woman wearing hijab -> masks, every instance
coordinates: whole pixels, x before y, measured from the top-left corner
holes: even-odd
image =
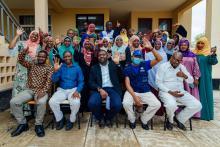
[[[89,39],[90,40],[95,44],[95,42],[97,38],[97,36],[95,32],[95,26],[96,28],[95,24],[91,23],[92,24],[89,24],[87,32],[84,34],[82,36],[81,40],[80,45],[83,46],[83,44],[85,40],[85,39]]]
[[[81,47],[80,48],[81,37],[79,37],[79,32],[77,28],[73,29],[73,38],[72,42],[73,40],[73,45],[74,49],[80,51]]]
[[[129,40],[127,34],[127,30],[124,28],[122,28],[120,32],[120,36],[121,36],[123,40],[123,44],[126,46],[128,46],[128,42]]]
[[[183,55],[182,64],[186,67],[188,71],[194,79],[194,83],[193,84],[189,84],[185,82],[184,83],[184,89],[192,95],[198,100],[200,100],[199,91],[198,87],[200,74],[199,66],[197,61],[196,56],[192,51],[191,53],[189,46],[190,48],[190,44],[189,42],[186,38],[182,38],[179,42],[179,50],[182,54]],[[200,118],[200,112],[199,112],[195,114],[194,117],[199,118]]]
[[[17,42],[18,38],[23,34],[23,30],[18,28],[16,36],[14,38],[10,43],[9,46],[9,53],[13,56],[15,56],[21,51],[25,48],[28,48],[28,53],[25,58],[26,61],[34,61],[36,58],[37,53],[42,49],[39,43],[40,43],[40,39],[39,32],[37,31],[32,31],[29,36],[29,39],[26,41],[21,41]],[[13,82],[13,86],[12,97],[16,97],[15,96],[26,88],[27,76],[27,69],[21,65],[22,64],[17,63],[16,68],[16,72],[15,77]]]
[[[125,51],[126,53],[126,64],[128,64],[132,63],[131,60],[131,56],[135,50],[142,50],[142,48],[140,44],[140,38],[136,35],[134,35],[130,38],[129,42],[129,46],[128,46]]]
[[[202,37],[197,41],[196,46],[196,47],[193,51],[194,54],[196,54],[197,59],[199,66],[201,75],[199,79],[199,88],[200,100],[202,104],[201,117],[202,120],[206,120],[208,121],[213,120],[214,116],[214,112],[213,95],[212,76],[212,65],[216,65],[218,62],[216,53],[216,49],[211,50],[208,40],[206,37]]]
[[[168,40],[164,48],[165,53],[166,52],[168,60],[170,59],[173,54],[175,50],[175,48],[174,50],[175,42],[173,39],[169,39],[171,40]]]
[[[179,51],[177,50],[179,50],[178,43],[179,45],[179,41],[180,39],[178,34],[174,34],[172,37],[172,38],[175,42],[175,48],[174,46],[175,50]]]
[[[74,57],[74,53],[75,51],[72,45],[72,41],[70,37],[69,36],[65,36],[67,37],[64,37],[63,45],[62,43],[58,48],[59,55],[62,61],[63,59],[63,55],[65,51],[67,51],[71,52]],[[74,61],[74,58],[73,59]]]
[[[156,74],[158,69],[161,64],[167,62],[168,60],[167,61],[167,56],[164,50],[163,51],[162,42],[158,40],[156,40],[154,44],[154,49],[159,53],[162,58],[162,60],[158,63],[150,70],[148,72],[148,82],[151,87],[155,90],[158,91],[158,88],[155,82]],[[150,60],[154,60],[155,58],[153,54],[151,53],[153,52],[147,52],[149,53],[145,53],[145,61]]]
[[[46,45],[44,49],[45,50],[47,51],[49,56],[48,55],[50,65],[54,66],[54,64],[55,58],[59,58],[60,59],[58,50],[54,45],[53,38],[50,36],[49,35],[46,39]]]
[[[112,56],[111,43],[111,39],[110,41],[109,37],[103,37],[102,40],[102,47],[99,49],[106,50],[107,50],[108,54],[108,58],[110,61]]]
[[[126,58],[125,51],[127,46],[125,45],[123,41],[124,41],[122,35],[121,37],[120,35],[116,37],[115,40],[113,47],[111,49],[112,55],[112,59],[114,60],[118,58],[119,58],[120,63],[124,68]]]
[[[95,47],[92,41],[86,40],[85,40],[82,47],[82,52],[78,52],[78,51],[75,52],[77,56],[76,57],[75,59],[78,63],[81,68],[84,75],[84,87],[81,93],[82,96],[81,101],[82,107],[84,111],[87,111],[87,105],[90,92],[88,85],[89,78],[88,74],[89,75],[91,67],[98,62],[97,58],[94,55],[94,53]]]

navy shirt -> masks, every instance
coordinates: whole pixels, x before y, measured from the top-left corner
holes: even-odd
[[[129,77],[131,86],[133,88],[134,92],[142,93],[149,92],[150,90],[150,88],[148,82],[148,70],[152,69],[151,68],[151,64],[150,66],[151,60],[147,60],[149,61],[143,61],[139,66],[135,66],[131,64],[129,64],[126,68],[125,66],[124,73],[125,77]]]
[[[81,68],[76,64],[75,63],[73,64],[69,67],[64,63],[63,63],[58,71],[53,73],[52,77],[52,81],[55,82],[59,82],[59,86],[64,89],[71,89],[77,87],[77,91],[80,92],[82,91],[84,83],[84,77]]]

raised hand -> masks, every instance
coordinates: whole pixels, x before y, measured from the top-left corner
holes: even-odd
[[[28,45],[27,47],[22,50],[26,53],[28,53],[29,49]]]
[[[59,45],[61,43],[60,39],[57,38],[55,41],[55,45]]]
[[[117,19],[117,22],[116,27],[120,27],[121,23],[120,25],[120,21],[119,23]]]
[[[211,50],[211,55],[215,55],[217,50],[217,47],[212,47]]]
[[[120,58],[119,52],[115,52],[115,54],[113,58],[114,59],[112,59],[115,64],[119,64]]]
[[[20,36],[24,33],[24,29],[22,28],[17,28],[16,34],[19,36]]]
[[[60,63],[60,59],[59,58],[55,58],[54,63],[54,70],[55,72],[59,70],[60,66],[59,61]]]

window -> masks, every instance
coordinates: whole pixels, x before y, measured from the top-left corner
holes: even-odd
[[[84,26],[85,25],[83,25],[86,21],[88,24],[93,23],[96,25],[96,31],[99,32],[103,30],[104,30],[104,14],[76,14],[76,26],[80,31],[83,30]]]
[[[162,30],[169,32],[170,35],[172,32],[172,19],[170,18],[162,18],[164,19],[159,19],[159,29]]]
[[[35,19],[34,15],[21,15],[23,16],[19,16],[19,22],[22,28],[24,28],[24,31],[28,34],[35,29]],[[49,14],[48,19],[48,31],[50,35],[52,32],[51,17]]]
[[[152,31],[152,18],[139,18],[138,21],[138,31],[141,32],[146,33],[150,31]]]

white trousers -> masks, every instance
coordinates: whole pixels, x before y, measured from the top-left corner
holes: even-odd
[[[143,103],[148,105],[147,109],[141,114],[141,119],[142,123],[147,124],[147,123],[155,114],[160,107],[161,105],[160,101],[155,97],[153,93],[149,92],[143,93],[136,93],[135,91],[135,95],[140,97]],[[136,118],[135,115],[135,113],[133,109],[134,101],[133,97],[131,95],[127,90],[124,96],[123,102],[123,106],[128,116],[128,120],[132,123],[134,123]]]
[[[71,113],[70,116],[70,120],[71,122],[75,122],[76,120],[76,115],[79,110],[80,106],[80,99],[78,98],[73,98],[72,96],[74,92],[75,92],[77,88],[69,89],[65,90],[61,88],[58,88],[56,92],[53,95],[49,101],[49,104],[55,116],[57,122],[61,120],[63,118],[63,114],[61,110],[60,109],[60,105],[64,100],[68,99],[68,100],[70,104]]]
[[[196,113],[200,111],[202,107],[201,103],[194,97],[186,91],[182,92],[185,95],[181,97],[175,97],[169,94],[170,93],[162,92],[160,91],[159,95],[161,100],[164,104],[165,109],[166,107],[166,111],[169,121],[169,122],[173,123],[173,118],[178,107],[177,106],[177,102],[185,106],[185,108],[180,112],[176,116],[179,121],[184,124],[184,123]]]

